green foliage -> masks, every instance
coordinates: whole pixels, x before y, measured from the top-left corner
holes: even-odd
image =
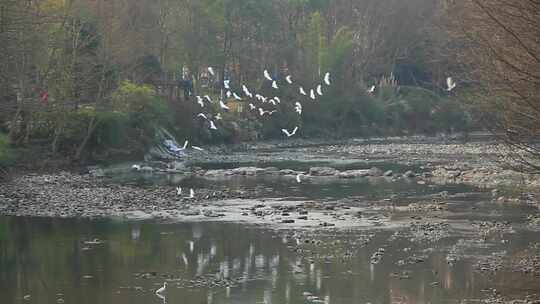
[[[343,27],[338,30],[336,34],[332,40],[329,46],[325,51],[323,57],[323,68],[328,71],[332,71],[335,76],[343,75],[346,67],[347,61],[351,52],[353,48],[352,32],[346,27]],[[339,81],[345,81],[341,76]]]
[[[124,113],[129,117],[131,131],[152,139],[156,127],[170,124],[170,119],[168,116],[168,109],[166,103],[158,96],[153,88],[148,85],[138,85],[127,81],[123,81],[117,90],[112,94],[111,101],[113,111]],[[134,133],[132,136],[136,136]]]
[[[14,162],[16,158],[14,153],[10,147],[9,146],[9,141],[7,136],[1,133],[0,134],[0,168],[3,167],[7,166],[13,163]]]

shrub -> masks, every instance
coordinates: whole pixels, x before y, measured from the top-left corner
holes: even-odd
[[[2,167],[6,167],[14,163],[15,159],[15,155],[9,146],[9,142],[8,137],[4,134],[0,133],[0,170]]]

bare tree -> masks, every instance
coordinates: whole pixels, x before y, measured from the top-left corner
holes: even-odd
[[[460,62],[466,72],[464,79],[475,85],[475,89],[471,90],[476,104],[484,111],[490,113],[489,126],[510,148],[510,156],[528,169],[540,173],[540,147],[538,143],[540,132],[540,39],[540,2],[533,0],[467,0],[456,2],[449,6],[450,24],[450,32],[459,43],[456,48],[460,51]]]

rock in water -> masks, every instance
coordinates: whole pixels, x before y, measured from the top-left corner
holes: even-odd
[[[416,177],[416,174],[412,171],[408,170],[410,171],[405,172],[403,175],[403,176],[408,178],[412,178]]]
[[[309,169],[309,174],[313,176],[332,176],[337,174],[339,172],[335,169],[330,167],[313,167]]]
[[[383,175],[383,171],[381,169],[374,167],[370,169],[369,170],[369,176],[378,177]]]

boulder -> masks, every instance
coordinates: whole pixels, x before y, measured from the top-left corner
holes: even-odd
[[[416,174],[412,171],[410,170],[406,172],[403,175],[403,176],[408,178],[412,178],[416,177]]]
[[[330,167],[313,167],[309,169],[309,174],[313,176],[332,176],[337,174],[339,172],[335,169]]]
[[[381,176],[383,175],[383,171],[381,169],[374,167],[368,170],[369,177],[370,176],[376,177]]]
[[[279,171],[279,174],[282,175],[294,175],[295,173],[295,171],[290,169],[283,169]]]
[[[147,166],[143,166],[141,169],[142,172],[149,172],[149,173],[154,171],[155,170],[151,167]]]
[[[239,167],[241,168],[236,168],[232,170],[233,174],[238,175],[242,175],[253,176],[257,174],[259,170],[259,168],[253,167]]]
[[[352,178],[365,177],[369,175],[369,170],[349,170],[341,172],[338,175],[339,178],[342,178],[347,179]]]

